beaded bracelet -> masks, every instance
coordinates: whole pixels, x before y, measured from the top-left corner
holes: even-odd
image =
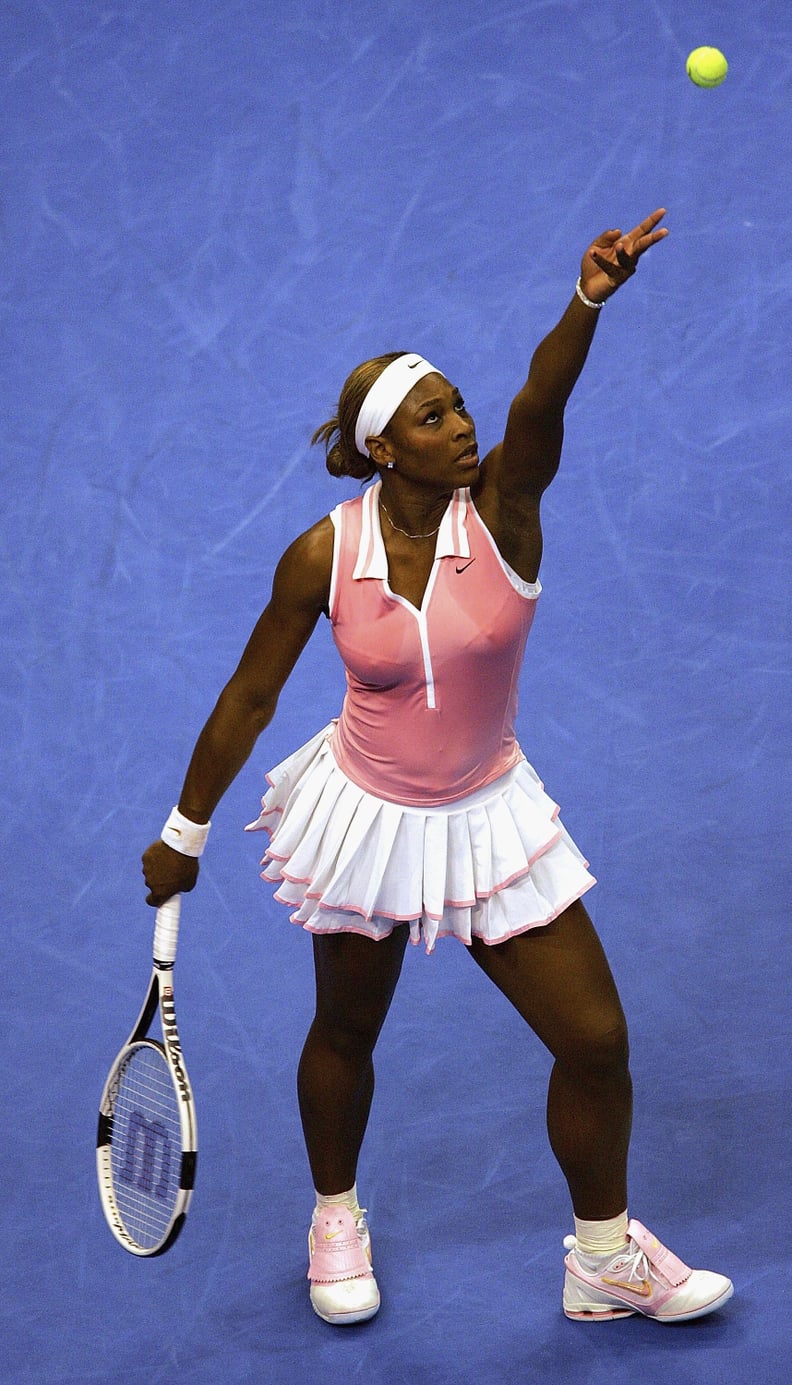
[[[598,311],[604,306],[604,302],[597,302],[589,299],[582,290],[581,277],[578,277],[575,288],[577,296],[584,305],[591,309]]]

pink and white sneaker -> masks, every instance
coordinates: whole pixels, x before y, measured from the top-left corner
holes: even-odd
[[[628,1226],[628,1244],[624,1249],[607,1256],[591,1256],[578,1252],[575,1237],[566,1237],[564,1244],[567,1250],[563,1305],[566,1317],[583,1321],[604,1321],[639,1313],[663,1323],[681,1322],[707,1315],[724,1305],[734,1292],[732,1281],[724,1276],[709,1271],[692,1270],[666,1248],[639,1222],[631,1220]]]
[[[310,1263],[307,1277],[311,1280],[310,1299],[315,1312],[325,1321],[334,1325],[346,1325],[364,1321],[374,1316],[380,1305],[380,1295],[372,1269],[370,1236],[363,1212],[356,1220],[347,1206],[342,1205],[324,1209],[313,1216],[308,1238]]]

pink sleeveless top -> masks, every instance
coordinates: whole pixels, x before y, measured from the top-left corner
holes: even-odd
[[[525,582],[504,563],[467,490],[455,491],[439,528],[434,561],[420,610],[390,589],[386,553],[379,524],[379,481],[359,497],[338,506],[330,516],[336,530],[329,610],[333,634],[346,669],[347,693],[331,741],[333,755],[342,771],[356,784],[376,796],[406,805],[432,806],[462,798],[502,775],[523,757],[514,733],[519,672],[541,584]]]

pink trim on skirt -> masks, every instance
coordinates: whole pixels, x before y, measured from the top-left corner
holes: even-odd
[[[314,933],[353,932],[381,940],[398,924],[409,923],[411,941],[433,951],[437,937],[455,936],[468,946],[474,936],[491,945],[550,922],[596,883],[584,858],[559,819],[559,806],[547,795],[534,769],[524,759],[499,779],[458,801],[429,808],[405,807],[374,796],[354,784],[336,765],[330,742],[332,723],[270,772],[259,818],[245,830],[266,830],[272,839],[262,861],[262,878],[278,885],[275,899],[291,907],[291,921]]]

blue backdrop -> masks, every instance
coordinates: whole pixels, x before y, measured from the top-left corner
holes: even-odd
[[[790,34],[789,5],[653,0],[653,4],[372,0],[101,0],[7,0],[2,7],[2,510],[4,1087],[2,1373],[8,1383],[312,1382],[317,1379],[462,1385],[516,1380],[777,1385],[787,1378],[788,1011],[788,589]],[[152,914],[144,907],[138,857],[176,800],[190,747],[263,604],[282,547],[355,487],[331,481],[308,441],[354,363],[388,349],[415,349],[436,360],[463,388],[485,447],[496,441],[534,346],[567,304],[583,249],[604,226],[629,225],[664,204],[672,234],[609,307],[569,413],[564,468],[547,499],[544,589],[521,688],[520,737],[601,880],[588,901],[609,951],[631,1021],[637,1094],[632,1209],[689,1261],[733,1274],[738,1295],[721,1315],[669,1332],[639,1318],[591,1330],[560,1315],[562,1237],[571,1229],[567,1197],[542,1129],[547,1057],[455,942],[411,955],[380,1047],[379,1090],[359,1182],[373,1225],[384,1307],[372,1324],[343,1334],[324,1326],[308,1309],[303,1239],[312,1198],[293,1094],[295,1061],[311,1004],[310,945],[257,879],[258,842],[239,830],[256,812],[265,770],[338,711],[343,679],[324,629],[302,657],[273,725],[218,813],[198,892],[186,902],[177,980],[182,1036],[197,1094],[201,1148],[197,1194],[184,1236],[165,1259],[138,1263],[113,1243],[98,1208],[91,1146],[105,1069],[133,1020],[148,975]],[[699,91],[684,76],[686,52],[704,42],[724,48],[732,67],[721,89]]]

